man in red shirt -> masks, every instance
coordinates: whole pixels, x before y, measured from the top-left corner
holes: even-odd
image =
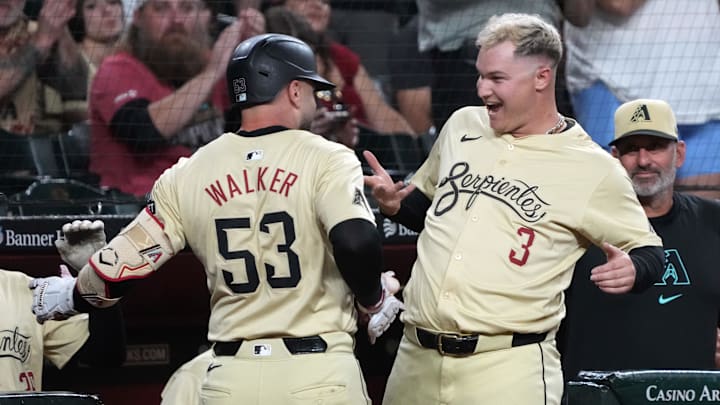
[[[201,0],[138,0],[131,25],[119,52],[105,59],[99,69],[91,87],[90,108],[92,139],[90,170],[100,176],[100,185],[138,196],[146,194],[158,176],[181,157],[190,155],[193,150],[223,133],[224,123],[223,112],[229,105],[227,92],[222,81],[231,52],[240,41],[244,21],[238,20],[223,31],[213,46],[208,30],[209,13]]]

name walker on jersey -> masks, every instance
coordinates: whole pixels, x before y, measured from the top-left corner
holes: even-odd
[[[287,197],[292,188],[296,183],[299,177],[296,173],[279,168],[275,168],[271,172],[270,167],[262,166],[255,169],[243,169],[242,173],[238,176],[228,173],[222,178],[217,179],[204,189],[216,205],[221,206],[229,200],[237,196],[259,192],[270,192],[279,194]]]

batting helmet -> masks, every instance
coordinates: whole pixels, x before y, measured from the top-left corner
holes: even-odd
[[[326,90],[334,88],[334,84],[321,77],[317,72],[315,55],[311,48],[304,42],[291,36],[280,34],[265,34],[252,37],[239,44],[235,49],[227,68],[227,82],[231,101],[235,107],[245,108],[272,101],[281,89],[293,80],[307,80],[318,90]]]

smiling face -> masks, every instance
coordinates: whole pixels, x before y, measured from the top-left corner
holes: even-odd
[[[490,125],[498,133],[524,134],[535,133],[528,127],[533,125],[533,112],[538,101],[537,92],[537,84],[539,69],[543,69],[542,58],[529,56],[516,56],[514,52],[516,48],[510,41],[505,41],[487,48],[481,48],[476,61],[476,65],[479,75],[477,86],[478,95],[487,107],[490,119]]]

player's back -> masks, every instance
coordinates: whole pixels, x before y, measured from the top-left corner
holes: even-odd
[[[351,218],[364,218],[372,221],[372,216],[362,197],[362,204],[353,203],[353,193],[361,193],[362,175],[359,162],[351,150],[309,132],[274,128],[275,132],[245,136],[228,133],[202,148],[189,159],[183,160],[163,174],[153,192],[158,213],[166,224],[166,232],[172,235],[181,230],[187,243],[206,267],[212,308],[208,334],[211,340],[226,341],[243,338],[282,336],[305,336],[336,330],[355,331],[355,315],[352,297],[334,262],[327,235],[334,225]]]

